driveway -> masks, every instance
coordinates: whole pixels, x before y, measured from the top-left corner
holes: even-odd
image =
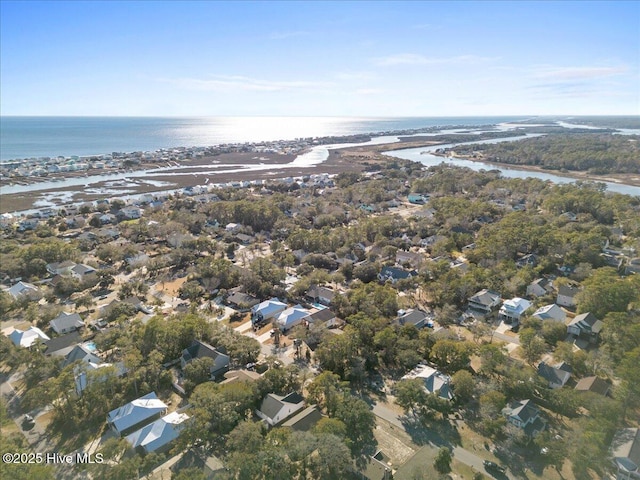
[[[471,467],[476,471],[485,473],[491,477],[491,473],[486,471],[483,465],[483,459],[475,454],[461,447],[453,447],[452,454],[456,460]],[[373,413],[380,418],[386,421],[408,433],[403,423],[399,414],[395,411],[382,403],[376,402],[373,407]],[[511,480],[515,480],[515,477],[508,472],[501,478],[507,478]],[[439,448],[434,446],[434,449]]]

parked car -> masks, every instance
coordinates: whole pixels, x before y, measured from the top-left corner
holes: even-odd
[[[505,468],[499,465],[494,462],[486,460],[485,461],[484,459],[483,464],[486,470],[491,470],[496,471],[502,473],[503,473],[507,470]]]

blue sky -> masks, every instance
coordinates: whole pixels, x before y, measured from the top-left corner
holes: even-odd
[[[0,114],[5,115],[109,115],[174,116],[209,115],[395,116],[640,114],[640,1],[579,2],[471,2],[228,2],[60,2],[0,1]]]

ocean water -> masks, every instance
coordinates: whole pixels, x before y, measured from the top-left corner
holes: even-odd
[[[521,120],[526,117],[425,117],[391,118],[297,117],[198,117],[185,118],[171,117],[24,117],[2,116],[0,120],[0,160],[4,161],[21,158],[108,154],[116,152],[151,151],[163,148],[180,147],[208,146],[226,143],[258,142],[312,137],[335,136],[393,131],[437,126],[458,125],[476,126]]]

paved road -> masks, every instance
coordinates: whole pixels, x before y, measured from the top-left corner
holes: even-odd
[[[484,459],[469,451],[461,447],[453,447],[452,452],[453,456],[459,461],[471,467],[476,471],[482,472],[486,474],[491,478],[491,473],[486,471],[483,465],[483,461]],[[376,402],[373,407],[373,411],[375,415],[402,429],[406,432],[406,430],[397,412],[393,410],[381,403]],[[508,472],[502,478],[506,477],[511,480],[515,480],[515,477]]]

